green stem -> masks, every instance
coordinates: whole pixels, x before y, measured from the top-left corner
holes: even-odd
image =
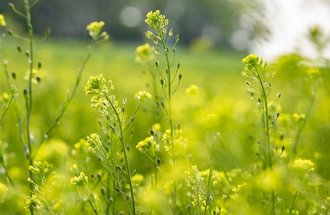
[[[26,126],[27,144],[28,148],[27,155],[28,162],[30,166],[33,166],[32,148],[31,133],[30,129],[32,108],[32,103],[33,99],[32,96],[32,82],[33,74],[34,58],[34,54],[33,27],[31,21],[30,4],[29,0],[24,0],[25,5],[26,21],[28,33],[29,45],[29,57],[28,55],[29,71],[28,82],[26,100]],[[33,183],[29,183],[30,187],[30,195],[31,199],[35,192]],[[33,205],[29,205],[30,214],[32,215],[34,214],[34,210]],[[29,176],[32,181],[33,179],[33,172],[32,172],[29,167]]]
[[[120,116],[116,108],[112,102],[107,95],[104,95],[114,112],[118,122],[119,130],[120,134],[119,135],[120,141],[122,145],[123,149],[124,155],[125,164],[127,169],[128,177],[129,182],[130,190],[132,205],[132,209],[133,215],[135,215],[136,214],[135,205],[134,195],[132,183],[131,178],[132,176],[127,154],[126,150],[126,144],[124,140],[123,130],[122,123]]]
[[[264,82],[263,82],[259,73],[258,67],[257,66],[255,67],[257,76],[262,92],[262,93],[264,104],[263,103],[264,109],[264,118],[263,122],[264,124],[266,144],[268,152],[268,164],[271,169],[272,167],[272,159],[270,142],[270,138],[269,119],[269,111],[267,97],[266,91],[264,86]]]
[[[170,130],[171,144],[172,160],[173,166],[175,169],[175,155],[174,136],[174,129],[172,115],[172,88],[171,69],[171,65],[169,60],[168,47],[166,43],[165,44],[165,39],[161,30],[161,29],[157,28],[159,37],[160,35],[161,41],[160,39],[163,48],[166,62],[167,82],[167,91],[168,113],[169,122]],[[174,205],[174,213],[175,215],[176,207],[176,183],[174,183],[173,201]]]
[[[267,96],[263,81],[259,73],[259,70],[257,66],[255,67],[257,76],[262,92],[262,93],[264,104],[263,103],[264,109],[264,118],[263,123],[264,121],[264,126],[266,137],[266,142],[268,153],[268,164],[270,169],[272,169],[273,164],[272,163],[272,158],[270,142],[270,137],[269,118],[269,112]],[[272,198],[272,214],[274,215],[275,213],[275,194],[273,190],[271,194]]]
[[[64,114],[68,108],[68,107],[72,100],[75,95],[81,80],[82,74],[85,68],[87,63],[91,56],[91,51],[92,53],[93,46],[91,46],[78,71],[74,86],[71,92],[63,103],[55,119],[49,127],[44,133],[38,145],[39,146],[43,144],[44,142],[48,137],[48,136],[59,123],[59,122]],[[39,148],[40,147],[37,147],[37,152]],[[37,153],[36,151],[35,155]]]

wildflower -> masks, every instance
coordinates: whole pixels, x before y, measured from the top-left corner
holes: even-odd
[[[7,25],[4,17],[1,13],[0,15],[0,27],[5,27]]]
[[[147,42],[146,44],[138,46],[136,49],[136,62],[142,63],[146,63],[152,61],[154,58],[154,47],[150,46]]]
[[[4,199],[7,193],[8,189],[6,185],[2,183],[0,183],[0,203],[3,202]]]
[[[86,137],[87,142],[89,143],[91,147],[99,146],[102,145],[101,139],[99,135],[95,133],[94,133],[90,134],[90,135]]]
[[[165,16],[161,14],[159,10],[155,10],[157,11],[151,11],[147,13],[147,19],[145,21],[149,26],[155,29],[159,29],[163,30],[163,29],[167,24],[168,26],[168,20]]]
[[[86,184],[88,183],[88,178],[85,174],[84,172],[80,172],[79,176],[72,177],[70,181],[70,185],[71,183],[72,185],[77,187],[81,187]]]
[[[139,142],[138,143],[136,146],[136,150],[137,148],[140,152],[144,153],[146,151],[154,149],[157,151],[159,151],[159,147],[155,140],[156,139],[152,136],[150,136]]]
[[[253,54],[249,54],[248,56],[243,59],[242,58],[242,62],[246,64],[248,66],[253,66],[257,64],[259,59],[259,57],[257,55]]]
[[[103,91],[103,92],[107,92],[108,91],[106,85],[106,81],[102,74],[95,76],[91,76],[87,82],[86,86],[85,87],[85,91],[86,95],[90,94],[94,94]]]
[[[144,90],[142,90],[135,94],[135,99],[139,101],[143,101],[147,99],[151,99],[152,97],[152,95],[148,92]]]
[[[109,38],[108,34],[105,32],[103,32],[101,33],[103,26],[104,28],[105,23],[102,21],[96,22],[98,21],[94,21],[87,25],[86,30],[88,30],[90,36],[95,40],[97,40],[101,38],[105,40]]]
[[[29,170],[30,170],[35,174],[41,176],[41,177],[47,175],[49,173],[52,166],[53,165],[51,165],[46,161],[43,162],[39,161],[35,161],[34,164],[29,166]]]
[[[186,94],[189,95],[197,95],[200,91],[197,85],[192,84],[192,85],[189,86],[185,91]]]

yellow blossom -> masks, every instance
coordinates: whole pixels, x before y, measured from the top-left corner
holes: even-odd
[[[79,176],[72,177],[70,181],[70,185],[71,183],[72,185],[77,187],[81,187],[86,184],[88,183],[88,178],[85,174],[84,172],[80,172]]]
[[[101,38],[105,40],[109,38],[108,34],[105,32],[101,32],[105,24],[103,21],[94,21],[87,25],[86,29],[89,33],[90,36],[95,40],[96,40]]]
[[[1,13],[0,15],[0,27],[5,27],[7,25],[4,17]]]
[[[152,61],[154,58],[154,47],[150,46],[147,42],[146,44],[138,46],[135,53],[136,55],[136,62],[142,63],[146,63]]]
[[[259,58],[257,55],[253,54],[249,54],[248,56],[243,59],[242,58],[242,62],[248,65],[248,66],[252,66],[256,64],[258,62]]]

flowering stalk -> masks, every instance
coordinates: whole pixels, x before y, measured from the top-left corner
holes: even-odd
[[[30,1],[28,0],[24,0],[25,8],[26,23],[28,32],[29,47],[28,64],[29,62],[28,78],[27,89],[24,90],[24,96],[26,104],[26,127],[27,143],[28,151],[27,149],[26,154],[29,164],[29,166],[32,167],[34,166],[32,154],[32,145],[30,128],[31,124],[32,103],[33,100],[32,95],[32,80],[33,76],[32,72],[34,67],[34,37],[33,26],[31,22]],[[29,182],[30,190],[30,198],[32,198],[35,194],[35,188],[33,184]],[[32,181],[34,177],[33,170],[32,172],[30,167],[29,170],[29,177]],[[33,215],[34,213],[34,209],[33,204],[29,205],[30,214]]]
[[[125,131],[131,126],[131,122],[125,126],[124,121],[125,108],[121,108],[114,95],[108,92],[115,90],[110,80],[108,84],[102,75],[90,77],[85,87],[85,93],[92,96],[92,107],[96,108],[101,114],[104,117],[106,125],[105,135],[108,136],[114,134],[121,146],[124,157],[123,158],[126,170],[124,178],[128,181],[130,196],[131,205],[130,209],[132,214],[136,214],[136,209],[135,205],[134,192],[132,182],[132,173],[128,157],[128,146],[125,140]],[[108,145],[104,146],[100,137],[96,134],[92,134],[86,138],[91,145],[91,147],[109,173],[113,177],[114,183],[114,187],[119,184],[119,181],[117,171],[122,170],[122,167],[117,165],[116,159],[114,159],[112,155],[119,153],[112,150],[109,154]],[[146,95],[143,93],[138,94],[140,99]],[[126,106],[126,101],[124,98],[123,102]],[[110,186],[109,182],[107,186]]]
[[[258,103],[262,109],[262,120],[264,128],[265,139],[264,154],[266,158],[266,164],[271,170],[273,167],[273,162],[271,145],[270,140],[270,133],[269,112],[269,107],[267,90],[270,90],[271,85],[263,80],[261,76],[261,71],[266,71],[267,63],[263,61],[263,59],[254,54],[250,54],[245,58],[241,61],[245,64],[245,69],[243,73],[243,76],[251,80],[246,82],[248,86],[254,87],[259,90],[260,98],[258,98]],[[273,190],[271,194],[272,198],[272,214],[275,215],[275,195]],[[280,97],[278,96],[277,100]]]
[[[147,19],[145,21],[149,27],[154,31],[146,31],[146,38],[152,40],[155,45],[158,46],[156,50],[158,54],[158,47],[162,50],[165,58],[165,73],[162,74],[162,77],[160,82],[164,95],[167,105],[166,103],[167,109],[161,101],[161,106],[163,107],[166,114],[167,114],[170,130],[171,161],[174,166],[175,164],[175,157],[174,134],[174,126],[172,114],[172,97],[181,82],[182,76],[181,74],[177,75],[181,64],[176,65],[178,66],[173,71],[172,66],[175,60],[170,61],[169,53],[170,49],[169,43],[173,35],[172,29],[168,30],[168,24],[169,22],[165,15],[161,14],[159,10],[154,11],[150,11],[147,15]],[[174,185],[173,200],[173,210],[175,214],[176,208],[176,185]],[[178,34],[172,47],[172,50],[175,56],[175,48],[179,40]],[[158,70],[158,63],[155,64]],[[176,86],[173,84],[177,80]]]

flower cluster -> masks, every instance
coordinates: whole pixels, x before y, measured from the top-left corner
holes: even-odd
[[[52,167],[53,166],[46,161],[43,162],[39,161],[35,161],[34,164],[29,166],[29,170],[30,170],[35,174],[41,176],[46,176],[50,171]]]
[[[90,36],[95,40],[106,40],[110,37],[109,36],[104,30],[102,33],[102,30],[105,24],[103,21],[98,21],[100,22],[94,21],[87,25],[86,29],[89,33]]]
[[[106,85],[106,81],[102,74],[99,75],[95,76],[91,76],[87,82],[86,86],[85,87],[85,91],[86,95],[91,94],[96,94],[100,92],[108,93],[108,89]]]
[[[1,13],[0,15],[0,27],[5,27],[7,25],[4,17]]]
[[[154,44],[158,44],[159,40],[163,46],[168,43],[169,39],[173,36],[173,31],[171,28],[168,32],[168,26],[169,22],[165,15],[161,14],[159,10],[155,10],[157,11],[149,11],[146,17],[148,18],[145,20],[146,24],[154,31],[147,31],[145,34],[146,38],[149,39],[153,40]],[[175,44],[179,41],[179,37],[177,34]]]
[[[136,56],[136,62],[141,63],[146,63],[151,62],[154,58],[154,53],[155,49],[154,47],[149,45],[149,43],[147,43],[142,45],[141,45],[137,47],[135,52]]]
[[[154,136],[150,136],[148,137],[143,140],[137,143],[136,147],[140,152],[144,153],[152,151],[159,151],[159,143],[158,145],[155,139]]]
[[[246,64],[248,66],[254,66],[258,63],[259,59],[259,57],[257,55],[253,54],[249,54],[248,56],[242,59],[242,62]]]
[[[88,178],[85,174],[84,172],[80,172],[79,176],[75,176],[71,178],[70,183],[71,184],[74,186],[78,187],[78,188],[83,186],[88,183]]]
[[[101,139],[99,135],[95,133],[94,133],[90,134],[90,135],[86,137],[87,142],[89,143],[92,148],[96,147],[97,146],[101,146],[102,144]]]
[[[151,28],[158,29],[164,29],[168,24],[168,20],[165,15],[162,15],[159,10],[155,10],[157,11],[151,11],[147,13],[147,19],[145,21]]]

